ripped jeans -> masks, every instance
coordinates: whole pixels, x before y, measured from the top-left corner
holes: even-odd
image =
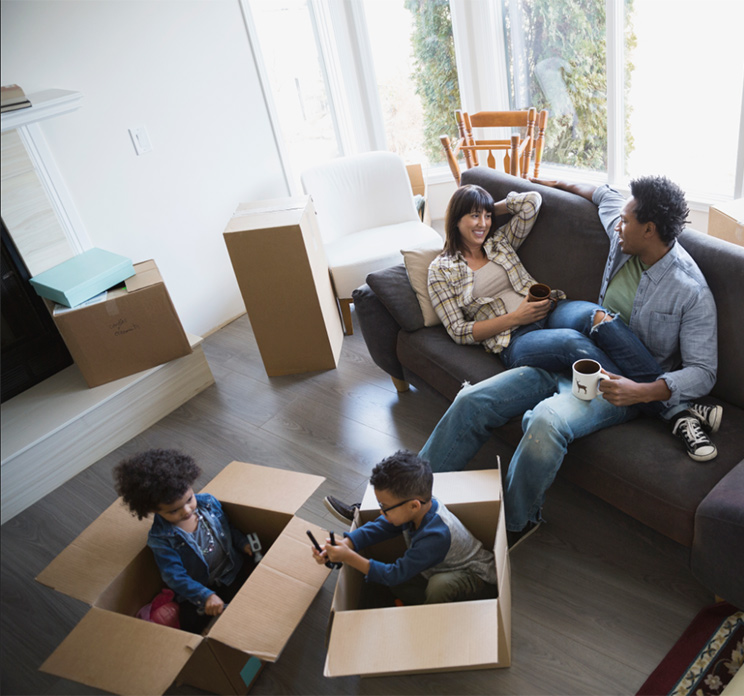
[[[513,331],[511,342],[499,355],[506,368],[525,366],[539,367],[546,370],[559,371],[569,370],[576,360],[587,358],[596,360],[607,371],[624,376],[638,382],[653,382],[663,373],[663,369],[641,341],[619,317],[600,322],[596,327],[591,327],[596,310],[610,312],[593,302],[564,300],[558,303],[554,311],[541,321],[519,327]],[[654,412],[659,413],[663,408],[660,403]]]
[[[570,442],[604,428],[631,420],[641,414],[638,406],[620,407],[611,405],[602,398],[585,401],[572,396],[570,378],[535,367],[518,367],[503,372],[473,385],[464,386],[437,425],[419,455],[429,461],[434,472],[463,470],[491,435],[491,430],[524,413],[522,421],[523,436],[512,458],[504,479],[504,493],[506,528],[510,531],[521,531],[528,522],[538,522],[545,496],[561,465]]]

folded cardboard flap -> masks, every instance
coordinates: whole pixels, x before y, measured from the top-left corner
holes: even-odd
[[[201,636],[93,607],[41,667],[42,671],[118,694],[161,694],[170,686],[203,639]]]
[[[324,676],[331,677],[355,675],[376,676],[398,673],[432,672],[494,667],[499,663],[499,645],[493,635],[498,624],[499,600],[478,601],[351,611],[336,613],[324,671]]]
[[[294,516],[283,532],[229,605],[224,614],[210,631],[209,637],[237,648],[267,661],[275,662],[330,572],[329,568],[314,562],[305,530],[309,529],[317,536],[324,533],[322,529]]]
[[[202,490],[224,502],[281,512],[292,515],[305,503],[325,479],[323,477],[276,468],[257,465],[233,460]]]
[[[142,262],[134,265],[135,270],[135,274],[126,280],[125,284],[127,292],[133,292],[152,285],[163,282],[162,277],[153,259]]]
[[[37,581],[62,593],[92,605],[130,562],[141,552],[146,543],[151,520],[137,520],[118,499],[92,523],[37,576]]]

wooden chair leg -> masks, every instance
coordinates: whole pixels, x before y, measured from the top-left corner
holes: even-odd
[[[353,327],[350,306],[353,301],[351,298],[343,299],[339,298],[339,302],[344,328],[345,335],[353,335]]]
[[[407,392],[410,388],[409,383],[405,381],[391,376],[391,378],[396,389],[400,393]]]

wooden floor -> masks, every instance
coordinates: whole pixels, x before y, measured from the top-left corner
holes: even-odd
[[[328,479],[297,514],[332,529],[339,526],[321,504],[328,493],[359,501],[372,465],[398,448],[419,449],[448,404],[416,390],[398,396],[387,376],[372,363],[360,333],[345,338],[341,361],[337,370],[269,379],[266,375],[246,316],[205,339],[205,352],[217,383],[2,526],[1,694],[91,694],[97,691],[38,672],[38,667],[86,612],[87,606],[35,583],[34,577],[115,499],[110,470],[121,458],[150,447],[176,447],[193,454],[205,470],[197,489],[233,459],[323,475]],[[513,621],[513,667],[505,669],[366,679],[322,677],[325,629],[336,574],[330,576],[277,663],[265,667],[251,693],[261,694],[634,694],[701,607],[714,600],[687,570],[686,550],[558,477],[543,510],[548,522],[512,555]],[[490,442],[475,461],[477,466],[488,467],[499,453]],[[168,694],[202,693],[185,687],[172,687]]]

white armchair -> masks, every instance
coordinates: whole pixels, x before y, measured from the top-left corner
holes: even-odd
[[[304,171],[300,176],[304,189],[312,198],[335,292],[340,304],[346,334],[353,334],[350,308],[352,291],[364,283],[368,273],[402,263],[401,249],[442,245],[442,238],[435,230],[421,221],[416,211],[410,182],[404,163],[398,155],[388,152],[370,152],[359,155],[340,158]]]

